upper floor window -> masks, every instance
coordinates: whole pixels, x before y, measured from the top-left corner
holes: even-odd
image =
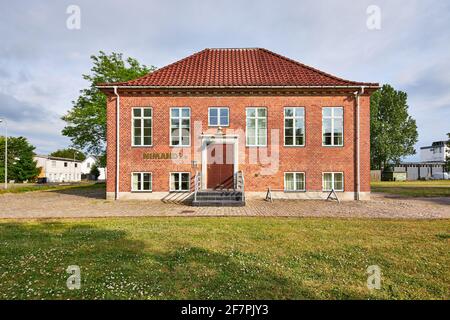
[[[52,163],[52,167],[56,167],[56,161],[54,160],[52,160],[51,165]]]
[[[322,144],[325,146],[343,146],[343,107],[324,107],[322,110],[322,126],[323,140]]]
[[[229,108],[227,107],[212,107],[208,109],[208,122],[209,126],[229,126]]]
[[[68,167],[68,163],[66,162],[64,162],[64,167]]]
[[[344,180],[343,173],[341,172],[325,172],[327,173],[323,173],[323,191],[330,191],[334,189],[334,191],[343,191],[344,189]]]
[[[284,110],[284,142],[285,146],[304,146],[305,133],[304,112],[304,107],[286,107]]]
[[[132,174],[132,191],[151,191],[152,189],[152,174],[147,172],[135,172],[133,173]]]
[[[190,108],[186,107],[181,108],[170,108],[170,146],[190,146]]]
[[[264,107],[260,107],[258,108],[246,108],[246,142],[247,146],[267,146],[267,109]]]
[[[132,113],[133,111],[132,130],[132,140],[133,146],[152,146],[152,108],[133,108]]]

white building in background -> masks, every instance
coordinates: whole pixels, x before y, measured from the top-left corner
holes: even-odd
[[[446,141],[435,141],[437,142],[433,142],[431,146],[421,147],[420,150],[420,156],[421,162],[445,162],[447,157],[450,157],[450,148],[446,145]]]
[[[34,159],[37,163],[37,167],[42,168],[38,178],[46,178],[47,182],[77,182],[81,181],[81,161],[67,158],[63,158],[43,155],[36,155]]]
[[[97,158],[91,155],[89,156],[87,156],[85,160],[81,163],[81,172],[83,175],[87,175],[90,174],[91,168],[96,164],[97,160]],[[106,180],[106,172],[105,168],[101,168],[99,167],[98,169],[100,173],[98,180]]]

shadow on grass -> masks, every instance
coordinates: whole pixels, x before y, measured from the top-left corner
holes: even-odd
[[[167,237],[162,240],[145,242],[140,240],[132,239],[132,235],[118,227],[114,229],[99,228],[89,223],[71,224],[50,221],[34,223],[0,223],[0,299],[198,299],[230,299],[315,298],[315,295],[280,273],[275,272],[259,258],[237,251],[229,252],[216,252],[199,247],[171,242]],[[81,271],[81,290],[69,290],[65,284],[69,275],[66,270],[69,265],[78,265]]]
[[[105,183],[97,183],[93,184],[87,185],[82,185],[71,187],[59,189],[50,190],[46,192],[56,193],[81,197],[86,198],[98,199],[102,199],[102,200],[106,199],[106,187]]]

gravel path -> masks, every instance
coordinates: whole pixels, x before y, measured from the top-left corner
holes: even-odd
[[[262,200],[248,200],[246,207],[228,208],[204,207],[197,208],[175,203],[164,203],[160,201],[118,201],[104,200],[104,190],[99,189],[85,190],[66,190],[41,191],[17,194],[6,194],[0,195],[0,218],[49,218],[72,217],[103,217],[126,216],[269,216],[292,217],[350,217],[373,218],[408,218],[415,219],[450,218],[450,198],[405,198],[381,194],[372,194],[372,200],[361,202],[352,201],[339,204],[335,202],[314,200],[275,200],[273,204]]]

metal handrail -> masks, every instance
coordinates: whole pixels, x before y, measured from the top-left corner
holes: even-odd
[[[243,198],[244,196],[244,191],[245,185],[244,172],[241,170],[236,173],[236,184],[235,182],[236,188],[235,186],[236,190],[243,192],[242,193]]]
[[[194,189],[195,187],[194,196],[194,201],[197,201],[197,194],[199,190],[201,187],[201,172],[200,174],[197,170],[194,179]]]

